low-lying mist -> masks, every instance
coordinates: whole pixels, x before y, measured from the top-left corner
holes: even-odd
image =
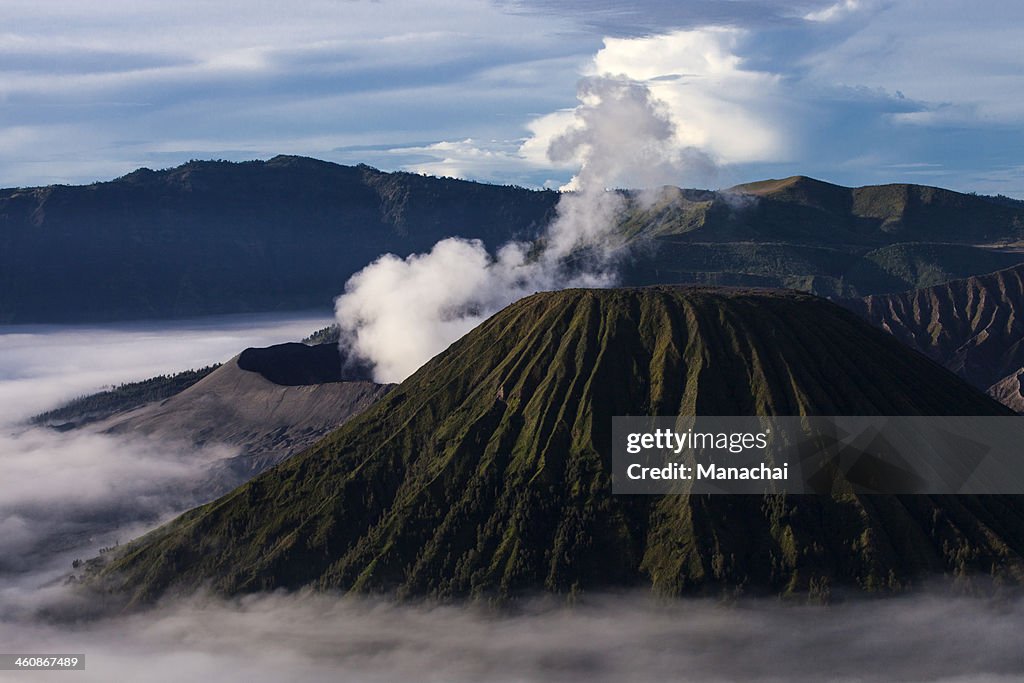
[[[251,314],[247,315],[215,316],[177,321],[159,321],[97,325],[26,325],[0,326],[0,425],[27,419],[74,397],[95,392],[109,386],[225,361],[249,346],[263,346],[288,341],[297,341],[328,323],[328,316],[308,314],[277,315]]]
[[[237,454],[237,449],[214,445],[200,450],[184,443],[167,443],[145,438],[124,438],[84,431],[59,433],[43,428],[0,431],[0,596],[3,590],[5,574],[52,567],[57,573],[69,571],[72,560],[93,557],[99,548],[123,542],[173,514],[206,501],[211,496],[221,492],[229,482],[218,488],[210,475],[212,464]]]
[[[535,601],[512,613],[500,614],[470,607],[397,605],[383,601],[320,595],[269,594],[228,601],[213,599],[178,600],[143,613],[67,626],[30,622],[0,624],[0,640],[8,651],[85,652],[85,673],[34,674],[33,680],[101,680],[336,681],[370,682],[577,681],[921,681],[968,682],[1021,680],[1020,634],[1024,628],[1024,603],[1019,599],[996,601],[927,594],[884,600],[858,601],[826,607],[788,606],[766,599],[727,606],[695,599],[659,603],[643,595],[591,595],[572,608]]]
[[[324,324],[325,318],[306,315],[275,316],[259,315],[103,326],[0,326],[0,619],[10,619],[33,609],[40,598],[59,592],[61,579],[71,572],[73,560],[93,558],[104,548],[130,540],[184,510],[211,499],[238,483],[227,469],[215,465],[237,454],[237,449],[214,444],[201,448],[143,437],[114,436],[83,429],[63,433],[23,424],[27,418],[69,399],[113,384],[225,361],[244,348],[300,339]]]

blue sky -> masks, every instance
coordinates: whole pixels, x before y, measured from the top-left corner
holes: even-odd
[[[1024,198],[1024,3],[893,0],[813,0],[782,2],[739,0],[620,3],[602,1],[350,0],[243,1],[51,0],[4,0],[0,13],[0,186],[87,182],[115,177],[140,166],[163,168],[194,158],[253,159],[288,152],[348,163],[534,186],[561,186],[574,174],[575,160],[549,161],[548,142],[582,123],[575,111],[580,78],[607,75],[646,84],[676,128],[673,145],[695,148],[714,161],[713,168],[680,169],[674,184],[711,187],[802,173],[845,184],[914,182]]]

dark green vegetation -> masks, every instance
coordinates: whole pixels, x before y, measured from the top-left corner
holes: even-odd
[[[235,312],[327,309],[350,275],[383,253],[409,254],[428,250],[436,241],[451,235],[480,238],[495,246],[514,236],[531,239],[551,217],[557,194],[401,173],[387,174],[365,166],[347,167],[300,157],[277,157],[271,160],[240,163],[195,161],[163,172],[141,169],[114,181],[89,185],[0,190],[0,323],[63,322],[176,317]]]
[[[383,253],[407,254],[427,251],[440,239],[451,236],[482,239],[493,250],[510,239],[534,239],[554,215],[558,194],[340,165],[305,158],[280,156],[265,162],[193,162],[165,171],[138,170],[114,181],[89,185],[0,190],[0,323],[63,322],[175,317],[234,312],[327,308],[352,274]],[[828,296],[858,296],[899,291],[992,271],[1024,262],[1022,254],[995,248],[1024,238],[1024,203],[912,185],[845,188],[802,177],[743,185],[721,192],[668,188],[654,203],[632,201],[619,227],[632,248],[623,272],[624,284],[692,283],[785,286]]]
[[[183,391],[198,382],[218,368],[221,364],[214,364],[203,368],[185,371],[170,375],[163,375],[137,382],[125,383],[108,390],[77,398],[64,405],[36,416],[30,421],[34,424],[48,425],[62,429],[69,429],[88,423],[103,420],[113,415],[131,410],[145,404],[166,399]]]
[[[924,186],[892,185],[846,188],[800,176],[743,185],[718,193],[668,189],[652,205],[632,209],[622,228],[637,244],[634,261],[627,270],[625,280],[631,284],[690,282],[710,284],[776,286],[799,289],[825,296],[854,296],[902,291],[1001,269],[1024,261],[1023,254],[998,248],[1024,238],[1024,205]]]
[[[310,345],[327,344],[338,344],[340,340],[340,328],[337,324],[333,324],[317,330],[302,340],[302,343]]]
[[[538,589],[560,593],[623,586],[648,586],[661,594],[761,592],[820,597],[839,587],[867,591],[901,590],[933,572],[959,577],[975,572],[1019,583],[1024,545],[1024,501],[1013,497],[862,496],[838,490],[832,496],[612,496],[609,482],[611,416],[635,414],[1010,415],[1009,410],[846,310],[816,297],[795,293],[660,287],[651,289],[575,290],[529,296],[492,317],[432,360],[367,411],[323,440],[211,504],[196,509],[124,547],[91,583],[142,604],[170,591],[208,586],[224,594],[303,586],[413,596],[503,598]]]
[[[984,390],[1018,411],[1024,410],[1024,399],[1020,379],[1024,371],[1024,265],[989,274],[953,281],[919,290],[848,301],[844,304],[910,347],[934,359],[980,389]]]

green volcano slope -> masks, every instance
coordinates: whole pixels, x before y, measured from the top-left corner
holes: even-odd
[[[846,310],[819,298],[795,293],[662,287],[648,289],[574,290],[530,296],[498,313],[436,357],[372,408],[321,442],[230,493],[133,542],[94,577],[94,583],[143,603],[169,591],[204,586],[225,594],[303,586],[411,596],[501,598],[536,590],[559,592],[638,585],[666,594],[737,591],[814,595],[842,586],[870,591],[899,589],[928,574],[995,574],[1017,582],[1024,543],[1024,500],[1012,497],[902,497],[612,496],[609,481],[611,416],[627,414],[932,414],[1012,414],[1006,408]]]

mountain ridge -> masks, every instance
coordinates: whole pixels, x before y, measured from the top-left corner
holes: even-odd
[[[494,248],[511,238],[533,239],[552,216],[558,194],[404,173],[384,173],[368,166],[345,166],[306,158],[278,156],[268,161],[233,162],[195,161],[161,172],[142,168],[113,181],[82,186],[57,186],[0,190],[0,322],[62,322],[179,317],[222,313],[328,308],[350,275],[387,251],[403,255],[425,251],[439,240],[452,235],[481,239]]]
[[[802,176],[754,182],[713,193],[664,190],[656,201],[637,201],[623,221],[622,231],[629,239],[646,243],[625,271],[623,284],[681,283],[786,287],[839,298],[898,292],[1010,267],[1024,260],[1017,245],[1024,236],[1024,204],[919,185],[895,184],[849,188]]]
[[[349,277],[385,252],[404,256],[428,251],[438,240],[453,236],[481,240],[492,250],[512,239],[535,240],[555,215],[558,193],[342,165],[303,157],[279,156],[263,162],[194,161],[165,170],[139,169],[107,183],[0,190],[0,323],[77,322],[328,308]],[[627,191],[627,209],[614,229],[629,244],[621,285],[694,283],[790,287],[825,296],[847,297],[894,292],[1005,268],[1024,261],[1024,255],[1004,246],[1024,238],[1024,204],[914,185],[891,185],[849,188],[797,176],[718,191],[666,188],[652,204]]]

